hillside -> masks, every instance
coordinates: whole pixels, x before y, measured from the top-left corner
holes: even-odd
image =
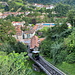
[[[53,4],[61,2],[67,4],[71,5],[75,5],[75,0],[25,0],[28,1],[30,3],[36,3],[49,4]]]
[[[21,11],[27,10],[28,8],[28,4],[31,3],[29,4],[33,3],[46,4],[56,4],[60,2],[66,4],[68,4],[74,6],[75,5],[75,1],[73,0],[68,1],[70,0],[12,0],[14,1],[10,0],[0,0],[0,11],[12,11],[10,12],[16,11],[20,9],[21,9]]]
[[[75,0],[64,0],[63,3],[68,4],[73,6],[74,4],[75,6]]]
[[[57,3],[63,0],[26,0],[30,3],[37,3],[48,4]]]
[[[1,1],[9,3],[9,2],[13,3],[11,2],[15,3],[14,2],[19,5],[23,5],[26,1],[30,3],[37,3],[48,4],[57,3],[61,2],[67,4],[74,5],[75,3],[75,1],[73,0],[12,0],[14,1],[10,0],[0,0],[1,3]]]
[[[0,0],[0,11],[2,8],[2,11],[9,11],[13,12],[14,10],[14,12],[21,8],[26,9],[24,8],[28,8],[25,6],[29,3],[25,3],[27,2],[23,0],[12,0],[14,1],[10,0]],[[22,9],[22,11],[23,11],[23,10]]]
[[[4,1],[4,2],[20,2],[19,4],[22,5],[22,4],[20,4],[20,3],[23,3],[26,2],[26,1],[30,3],[42,3],[42,4],[52,4],[52,3],[57,3],[63,0],[13,0],[13,1],[12,0],[0,0],[0,1]],[[18,4],[18,3],[17,3]]]

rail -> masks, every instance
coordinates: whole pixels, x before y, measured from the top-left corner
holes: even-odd
[[[41,56],[40,55],[39,60],[34,60],[31,53],[28,54],[28,55],[40,68],[48,75],[66,75],[66,74],[54,66],[48,62]]]

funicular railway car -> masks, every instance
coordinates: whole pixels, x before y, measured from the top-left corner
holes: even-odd
[[[32,51],[32,55],[33,59],[38,60],[39,60],[39,51]]]

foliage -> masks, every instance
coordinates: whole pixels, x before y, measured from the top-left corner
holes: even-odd
[[[68,75],[75,75],[75,62],[74,64],[70,64],[66,62],[61,63],[63,64],[57,64],[56,67],[57,67]]]
[[[9,11],[9,6],[6,5],[4,8],[5,11]]]
[[[15,44],[14,49],[16,53],[26,52],[27,50],[27,46],[24,44],[20,42],[19,42]]]
[[[8,54],[13,52],[14,51],[17,53],[26,52],[27,50],[27,46],[24,44],[20,42],[17,42],[13,44],[9,43],[2,43],[2,45],[0,45],[0,51],[6,52]]]
[[[14,15],[9,15],[4,19],[7,20],[8,20],[12,22],[13,21],[22,21],[22,19],[18,16],[15,17]]]
[[[61,52],[63,45],[62,47],[63,43],[54,42],[56,43],[52,44],[51,49],[51,54],[53,59],[53,63],[54,65],[59,62],[62,62],[63,58],[62,60],[63,56],[61,58]]]
[[[75,30],[74,28],[70,35],[66,38],[64,40],[65,45],[67,48],[68,55],[69,54],[73,52],[75,53]]]
[[[2,42],[3,40],[3,42],[8,40],[8,39],[10,36],[12,40],[12,37],[11,36],[15,34],[15,29],[13,25],[10,23],[12,22],[0,20],[0,38]]]
[[[39,48],[41,53],[46,56],[51,58],[51,53],[50,55],[51,50],[51,46],[50,48],[51,43],[49,39],[48,41],[46,40],[44,41],[42,41],[41,45],[40,43],[40,48]]]
[[[71,63],[75,63],[75,53],[70,53],[72,54],[67,55],[66,60],[67,62],[73,64]]]
[[[67,20],[70,24],[71,23],[72,26],[75,27],[75,15],[74,17],[75,13],[75,10],[70,10],[67,14]]]
[[[53,27],[52,27],[47,30],[47,39],[51,39],[54,40],[57,39],[58,40],[58,38],[60,38],[62,35],[66,33],[67,34],[65,31],[67,30],[68,26],[64,23],[62,25],[58,24]],[[65,32],[65,33],[62,32]],[[62,33],[63,33],[63,34]],[[65,36],[64,37],[65,37]]]
[[[65,14],[69,11],[70,7],[71,6],[67,5],[59,3],[59,5],[58,3],[54,9],[54,10],[58,15],[58,17],[65,16],[67,15]]]
[[[62,0],[57,1],[59,0],[26,0],[30,3],[37,3],[48,4],[56,3],[61,1]]]
[[[13,47],[10,45],[6,43],[2,44],[0,47],[0,51],[7,52],[5,53],[10,53],[14,51]]]
[[[33,22],[31,21],[32,19],[28,17],[24,17],[22,18],[25,22],[29,23]]]
[[[42,29],[37,31],[36,34],[38,37],[42,37],[41,38],[46,36],[46,33],[49,27],[43,27]]]
[[[64,0],[63,3],[68,4],[74,6],[75,5],[75,1],[73,0]]]
[[[60,24],[55,25],[55,26],[48,29],[47,32],[46,37],[47,35],[46,40],[43,41],[40,45],[40,47],[41,53],[47,57],[49,57],[54,61],[52,62],[55,66],[57,63],[61,63],[66,60],[65,58],[67,57],[68,53],[68,48],[70,51],[70,46],[66,45],[68,46],[65,45],[64,38],[66,38],[67,39],[70,34],[71,34],[72,30],[67,28],[69,27],[65,24],[67,23],[63,23],[63,24],[60,25]],[[71,50],[74,52],[75,50]],[[65,42],[68,44],[67,42],[69,41]],[[71,46],[71,48],[72,48],[72,47]],[[73,47],[73,49],[74,49],[74,48]]]
[[[28,67],[29,64],[27,64],[27,57],[28,59],[27,55],[26,57],[23,56],[27,53],[20,53],[22,54],[14,53],[15,52],[11,53],[8,55],[0,55],[0,75],[6,75],[4,74],[8,75],[12,74],[10,75],[32,75],[32,70],[29,68]],[[0,50],[0,52],[1,52],[1,51]]]

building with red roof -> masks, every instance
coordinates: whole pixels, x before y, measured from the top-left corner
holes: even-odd
[[[30,45],[30,49],[34,49],[35,47],[39,47],[38,38],[37,36],[33,36],[31,39]]]

